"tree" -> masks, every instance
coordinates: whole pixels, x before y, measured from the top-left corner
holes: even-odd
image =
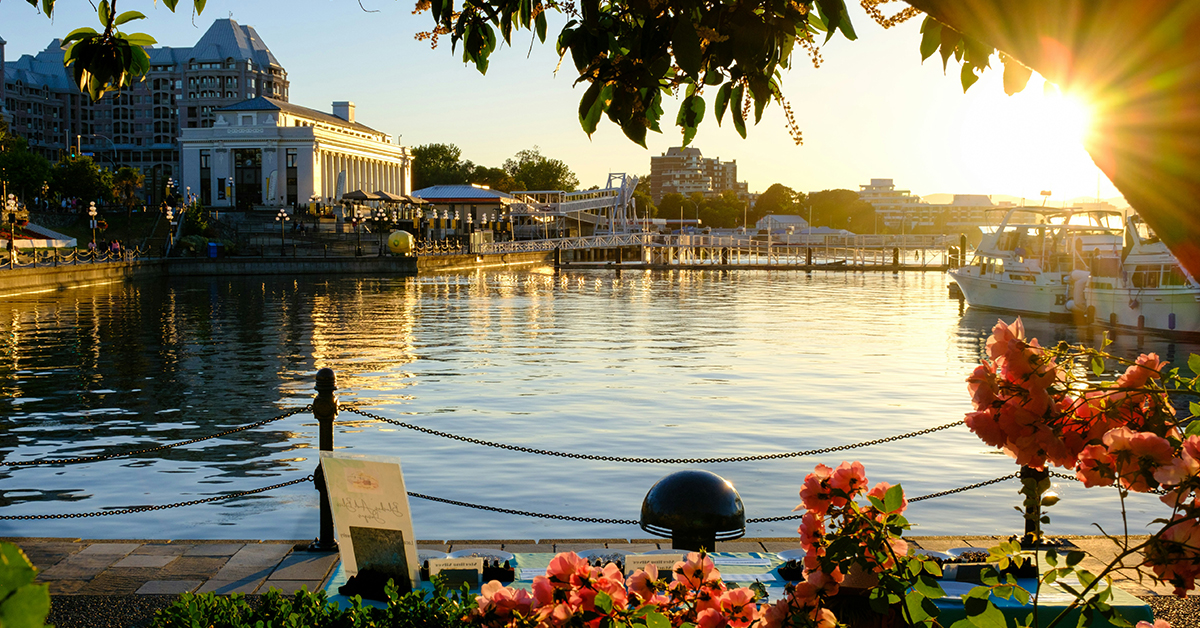
[[[28,150],[25,139],[15,135],[7,135],[0,142],[0,176],[5,182],[9,193],[15,194],[29,202],[35,197],[42,197],[45,186],[51,179],[51,163],[40,155]]]
[[[412,149],[413,157],[412,187],[417,190],[437,185],[465,184],[469,182],[469,176],[473,167],[471,163],[461,161],[461,151],[456,145],[435,143],[418,146]]]
[[[799,201],[803,201],[804,195],[796,193],[792,189],[776,182],[759,196],[752,209],[748,212],[747,219],[748,224],[756,224],[760,219],[769,214],[774,215],[794,215],[799,213]]]
[[[528,190],[551,190],[574,191],[578,184],[578,179],[565,162],[541,156],[538,146],[532,148],[520,151],[512,158],[505,161],[503,168],[515,181],[518,186],[513,189]]]
[[[700,204],[699,212],[702,225],[707,227],[720,228],[732,228],[741,224],[743,217],[744,202],[738,198],[736,192],[729,190],[725,190],[719,195],[704,198]]]
[[[657,209],[657,217],[672,220],[682,218],[682,209],[686,201],[685,197],[678,193],[669,193],[663,196],[662,200]]]
[[[470,182],[476,184],[485,185],[492,189],[506,192],[510,192],[518,187],[518,183],[505,169],[497,167],[473,166],[469,178]]]
[[[822,226],[840,229],[851,229],[860,232],[874,229],[874,207],[860,198],[857,192],[844,189],[836,189],[810,193],[807,198],[807,204],[811,211],[813,226]]]
[[[111,198],[113,190],[112,175],[109,171],[98,169],[92,159],[86,156],[65,157],[53,166],[51,191],[64,198],[76,198],[84,201],[83,206],[94,200],[103,202]]]
[[[886,17],[878,7],[884,0],[864,0],[871,17],[885,26],[927,12],[920,49],[924,58],[940,52],[944,64],[952,57],[961,65],[960,78],[965,90],[989,67],[993,51],[1001,50],[1007,92],[1022,89],[1032,69],[1063,87],[1080,86],[1103,106],[1087,148],[1101,169],[1160,236],[1193,275],[1200,275],[1200,213],[1187,210],[1200,195],[1200,152],[1194,150],[1200,131],[1191,106],[1200,99],[1200,50],[1189,37],[1162,35],[1200,30],[1200,13],[1180,0],[1142,0],[1138,2],[1095,2],[1091,0],[906,0],[912,6]],[[699,88],[706,87],[719,125],[727,110],[738,133],[746,136],[746,111],[753,109],[755,122],[771,101],[783,105],[792,137],[802,140],[779,83],[798,46],[817,60],[815,44],[836,34],[855,39],[843,0],[667,0],[651,3],[614,0],[576,4],[545,0],[437,0],[417,5],[430,11],[435,24],[428,35],[450,35],[456,52],[484,73],[501,37],[510,44],[514,28],[533,30],[544,43],[547,32],[546,10],[562,11],[568,18],[556,41],[561,54],[570,53],[581,83],[587,83],[578,110],[581,127],[591,135],[603,114],[620,126],[627,137],[644,146],[647,131],[660,132],[663,92],[685,95],[675,119],[688,143],[708,108]],[[97,13],[105,32],[80,28],[63,38],[76,82],[96,99],[150,69],[141,46],[154,41],[145,34],[123,35],[116,27],[142,16],[135,10],[116,15],[103,0]],[[54,0],[39,3],[48,17],[53,17]],[[183,2],[199,14],[206,0]],[[173,11],[177,1],[165,3]]]
[[[131,216],[133,208],[138,204],[139,200],[137,193],[144,185],[145,176],[138,169],[129,167],[122,167],[112,176],[112,196],[127,208],[127,215]]]

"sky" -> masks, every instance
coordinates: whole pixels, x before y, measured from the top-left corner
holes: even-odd
[[[692,144],[706,157],[738,162],[738,177],[757,193],[777,182],[799,191],[845,188],[855,190],[873,178],[892,178],[897,187],[918,194],[1000,194],[1041,200],[1040,191],[1052,191],[1051,201],[1120,195],[1083,150],[1086,108],[1035,75],[1024,92],[1010,98],[1003,93],[1000,69],[990,70],[964,95],[955,64],[944,74],[939,58],[920,62],[920,16],[889,30],[879,27],[851,0],[850,10],[859,39],[851,42],[837,36],[822,48],[823,64],[816,69],[799,53],[782,81],[805,141],[797,147],[786,132],[782,109],[773,104],[744,141],[729,123],[718,127],[710,111]],[[436,49],[413,36],[433,23],[427,12],[413,16],[413,0],[347,0],[234,1],[209,0],[202,16],[171,12],[150,0],[119,0],[118,11],[139,10],[149,18],[126,25],[126,30],[148,32],[165,46],[190,47],[217,18],[230,17],[255,29],[289,74],[291,102],[329,112],[333,101],[352,100],[359,122],[399,137],[402,144],[452,143],[462,149],[463,157],[481,165],[498,166],[520,150],[537,146],[543,155],[565,161],[576,172],[582,188],[606,184],[608,173],[649,174],[650,158],[682,143],[674,123],[678,102],[666,102],[662,134],[651,134],[644,149],[625,138],[618,127],[605,119],[590,139],[579,126],[576,108],[586,86],[575,86],[573,64],[566,58],[561,67],[552,43],[557,30],[552,20],[546,45],[524,30],[494,55],[486,77],[464,63],[445,37]],[[38,51],[77,27],[98,25],[94,9],[86,0],[58,0],[53,22],[24,2],[0,2],[0,34],[9,60]],[[882,6],[894,12],[905,5],[895,3]]]

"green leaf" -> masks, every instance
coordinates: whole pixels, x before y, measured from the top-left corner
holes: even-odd
[[[1081,562],[1087,556],[1084,552],[1076,550],[1074,551],[1068,551],[1066,558],[1066,565],[1069,567],[1073,567]]]
[[[1098,356],[1093,356],[1091,363],[1091,369],[1094,375],[1098,377],[1103,375],[1104,371],[1104,364],[1102,359]],[[1007,67],[1009,66],[1006,65],[1005,91],[1009,96],[1017,92],[1011,92],[1008,90]],[[1029,79],[1026,76],[1026,81]]]
[[[109,24],[110,17],[109,4],[107,0],[101,0],[98,6],[98,18],[101,24],[107,27]]]
[[[535,19],[536,32],[540,42],[544,43],[546,39],[547,29],[547,19],[545,10],[541,11]]]
[[[1187,424],[1185,431],[1185,436],[1200,435],[1200,420],[1193,420]],[[1193,417],[1200,415],[1200,404],[1191,401],[1190,408]]]
[[[705,112],[705,102],[702,97],[697,94],[693,94],[685,98],[679,109],[676,122],[683,130],[683,146],[688,146],[696,134],[698,126],[702,120]]]
[[[145,15],[137,11],[126,11],[117,16],[114,22],[114,26],[119,26],[131,21],[139,19],[145,19]]]
[[[48,17],[52,17],[55,4],[55,0],[42,0],[42,10],[44,14]],[[36,6],[37,4],[36,0],[28,0],[30,4]]]
[[[132,46],[150,46],[157,43],[156,39],[145,33],[133,33],[131,34],[123,35],[122,39]]]
[[[194,8],[197,15],[202,13],[206,5],[206,0],[194,0]]]
[[[606,613],[611,613],[613,606],[613,601],[610,595],[602,591],[596,594],[594,601],[596,607]]]
[[[670,620],[663,614],[656,612],[651,612],[646,614],[646,624],[647,628],[671,628]]]
[[[738,84],[733,91],[731,102],[733,108],[732,113],[735,129],[744,140],[746,137],[746,125],[743,112],[744,85]]]
[[[927,16],[924,20],[921,27],[922,36],[922,40],[920,48],[922,57],[922,61],[926,60],[938,50],[941,40],[941,24],[932,18]]]
[[[180,0],[163,0],[163,3],[170,11],[174,12],[179,1]]]
[[[36,574],[36,570],[23,552],[17,545],[10,543],[0,543],[0,601],[16,590],[33,582]]]
[[[1200,375],[1200,354],[1190,354],[1188,361],[1189,368],[1195,375]]]
[[[940,41],[939,49],[943,64],[944,73],[949,70],[947,66],[950,56],[954,54],[962,38],[958,32],[944,25],[940,30]]]
[[[885,512],[893,512],[897,511],[902,507],[904,498],[902,485],[898,484],[889,488],[886,492],[884,498]]]
[[[715,113],[718,125],[720,125],[728,105],[733,86],[733,82],[727,82],[719,89],[714,100]]]
[[[19,588],[6,599],[0,607],[0,626],[7,628],[42,628],[50,609],[50,597],[48,591],[48,585],[32,584]]]
[[[988,597],[983,598],[964,596],[963,600],[968,620],[977,628],[1006,628],[1006,621],[1001,611],[993,604]]]
[[[1000,57],[1004,67],[1003,77],[1004,87],[1006,94],[1011,96],[1024,90],[1032,74],[1032,70],[1020,62],[1005,53],[1001,53]]]
[[[591,136],[595,131],[603,109],[603,105],[599,101],[599,97],[604,85],[598,82],[593,82],[590,87],[586,90],[580,101],[578,113],[581,126],[587,135]]]
[[[979,77],[974,71],[974,66],[969,63],[964,63],[960,73],[960,77],[964,93],[977,81]]]
[[[695,29],[690,19],[682,15],[677,15],[672,38],[674,55],[677,63],[682,70],[693,78],[697,78],[702,65],[702,53],[700,41]]]

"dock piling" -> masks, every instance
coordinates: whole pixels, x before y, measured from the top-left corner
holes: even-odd
[[[338,400],[334,393],[336,389],[336,377],[333,369],[323,368],[317,371],[315,388],[317,392],[312,404],[313,414],[319,425],[319,451],[333,451],[333,425],[338,413]],[[320,517],[319,538],[308,547],[309,551],[335,551],[338,547],[334,534],[333,519],[322,468],[320,465],[314,475],[314,482],[320,494]]]

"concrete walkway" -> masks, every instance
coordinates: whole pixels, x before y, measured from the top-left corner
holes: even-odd
[[[3,538],[20,546],[39,571],[38,580],[49,584],[53,600],[51,622],[62,628],[77,626],[144,626],[155,609],[167,606],[182,592],[201,592],[262,594],[273,588],[289,594],[302,588],[312,591],[322,589],[338,563],[338,554],[296,550],[307,545],[308,541],[91,540],[55,538]],[[558,540],[474,540],[417,542],[420,548],[448,552],[469,548],[489,548],[517,552],[540,552],[553,553],[602,547],[637,552],[670,548],[669,539],[562,539]],[[1118,586],[1150,603],[1158,617],[1169,617],[1176,628],[1199,628],[1200,597],[1174,598],[1169,587],[1157,586],[1128,569],[1115,575]],[[760,538],[717,543],[717,551],[772,553],[799,547],[797,538]],[[1064,537],[1089,556],[1082,565],[1097,572],[1116,554],[1111,542],[1101,537]],[[977,537],[909,537],[909,542],[931,551],[957,547],[989,547],[1004,539]],[[110,608],[113,617],[101,622],[97,613],[102,608]]]

